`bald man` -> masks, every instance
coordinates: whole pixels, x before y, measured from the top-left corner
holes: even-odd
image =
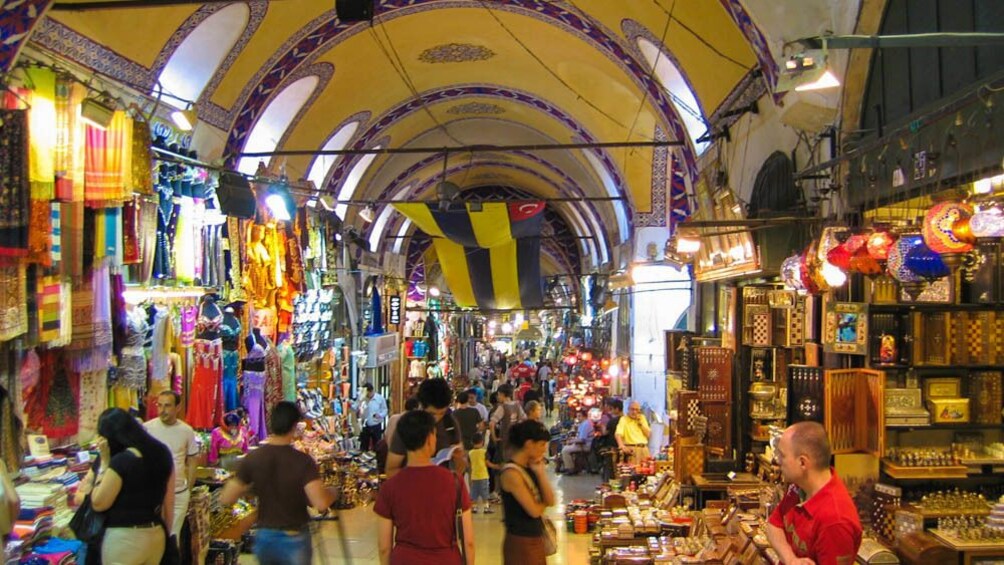
[[[767,529],[768,540],[785,565],[841,565],[854,563],[861,542],[862,532],[857,510],[846,488],[830,465],[831,449],[824,427],[816,422],[799,422],[787,428],[782,435],[775,451],[783,480],[790,484],[787,493],[769,518]]]
[[[632,401],[629,406],[628,414],[620,418],[615,433],[615,437],[620,451],[629,457],[629,462],[636,464],[648,459],[650,455],[648,446],[651,430],[646,418],[642,412],[640,404],[636,401]]]

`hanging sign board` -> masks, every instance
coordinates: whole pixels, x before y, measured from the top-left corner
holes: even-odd
[[[401,323],[402,311],[402,300],[400,295],[390,295],[389,300],[388,324],[394,325],[398,325]]]

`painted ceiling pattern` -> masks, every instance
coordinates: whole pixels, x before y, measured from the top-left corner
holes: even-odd
[[[746,91],[754,69],[767,89],[775,84],[778,70],[768,41],[741,0],[703,0],[699,2],[611,2],[607,0],[377,0],[374,23],[340,22],[330,0],[305,0],[289,3],[247,0],[243,28],[195,100],[201,122],[218,130],[216,146],[199,153],[236,161],[263,112],[286,87],[305,77],[317,77],[317,85],[276,143],[278,149],[319,149],[344,123],[359,122],[346,147],[359,149],[415,145],[480,130],[485,138],[466,143],[591,143],[627,140],[677,141],[679,146],[627,151],[592,149],[558,152],[494,152],[451,161],[447,174],[470,184],[461,188],[540,197],[539,192],[584,199],[581,209],[606,230],[602,238],[606,256],[627,237],[614,217],[623,216],[631,228],[672,225],[689,212],[687,188],[697,173],[696,153],[672,97],[639,50],[639,37],[657,46],[683,77],[705,119]],[[58,54],[109,79],[152,93],[172,55],[199,26],[232,4],[213,3],[73,12],[49,10],[52,0],[28,0],[4,4],[0,13],[0,67],[7,68],[25,42],[38,51]],[[352,193],[355,200],[386,198],[410,182],[409,199],[427,192],[442,174],[442,157],[382,155],[375,159]],[[548,256],[574,270],[582,261],[581,231],[556,204],[547,208],[562,224],[550,226],[555,239],[572,238],[548,247]],[[337,194],[361,156],[335,158],[323,189]],[[388,72],[386,46],[399,53],[400,77]],[[303,157],[289,162],[305,172],[313,160]],[[359,75],[366,62],[374,62],[373,76]],[[388,225],[390,234],[404,222],[397,216]],[[709,63],[722,58],[734,63],[718,67]],[[353,208],[346,220],[356,221]]]

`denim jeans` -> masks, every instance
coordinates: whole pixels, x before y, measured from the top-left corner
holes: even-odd
[[[472,485],[470,491],[470,498],[472,503],[479,502],[487,502],[489,495],[489,479],[471,480]]]
[[[312,543],[310,531],[305,528],[300,534],[292,535],[283,530],[263,529],[258,529],[254,543],[254,553],[260,565],[310,565],[312,558]]]

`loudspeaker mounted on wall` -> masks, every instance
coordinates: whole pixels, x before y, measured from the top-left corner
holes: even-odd
[[[374,13],[374,6],[375,0],[336,0],[335,5],[336,14],[341,22],[366,21],[372,21]]]
[[[247,179],[242,174],[235,172],[224,172],[220,175],[217,193],[221,210],[225,215],[246,219],[254,218],[256,211],[256,196]]]

